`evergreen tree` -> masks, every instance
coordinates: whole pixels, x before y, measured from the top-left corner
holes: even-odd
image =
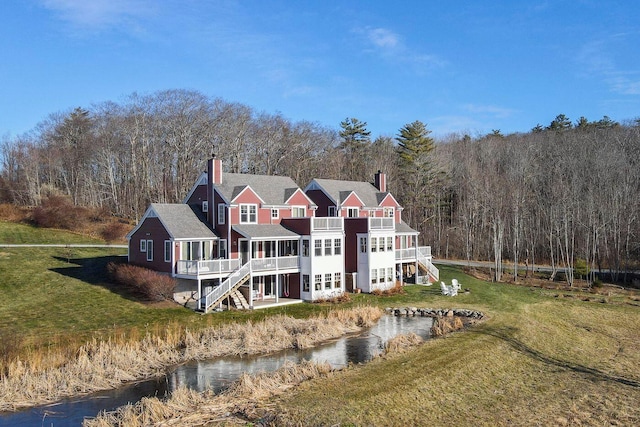
[[[346,165],[345,176],[342,177],[352,180],[366,180],[366,167],[365,169],[370,143],[370,131],[366,130],[367,123],[363,122],[356,118],[348,118],[340,123],[341,130],[338,135],[343,139],[339,147],[343,152]]]

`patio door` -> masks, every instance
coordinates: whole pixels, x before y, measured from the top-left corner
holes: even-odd
[[[247,239],[239,239],[239,251],[240,261],[242,265],[249,261],[249,243]]]

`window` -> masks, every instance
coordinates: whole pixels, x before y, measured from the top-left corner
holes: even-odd
[[[321,290],[322,280],[322,275],[320,274],[316,274],[314,277],[314,287],[316,291],[320,291]]]
[[[339,239],[334,239],[334,254],[336,255],[340,255],[341,253],[341,239],[337,238]]]
[[[225,239],[221,239],[219,245],[218,250],[218,254],[219,258],[226,259],[227,257],[227,240]]]
[[[328,209],[328,214],[326,214],[330,217],[335,217],[337,216],[336,211],[336,207],[334,206],[329,206]]]
[[[355,208],[349,207],[351,208],[347,208],[347,217],[350,218],[355,218],[359,217],[359,208]]]
[[[292,217],[295,218],[301,218],[306,217],[306,211],[305,207],[301,206],[295,206],[293,207],[292,208]]]
[[[314,242],[315,256],[321,256],[322,254],[322,242],[320,239],[316,239]]]
[[[208,201],[203,201],[202,204],[202,211],[204,212],[208,212]]]
[[[147,252],[146,250],[146,255],[147,261],[153,261],[153,240],[147,240],[146,246]]]
[[[305,274],[302,279],[303,292],[309,292],[310,290],[310,279],[309,275]]]
[[[341,272],[338,272],[334,274],[334,288],[338,289],[341,288]]]
[[[172,244],[170,240],[165,240],[164,243],[164,261],[167,262],[171,262],[171,252]]]
[[[389,236],[388,238],[387,236],[387,251],[393,251],[393,237]]]
[[[360,237],[359,242],[360,240],[360,252],[362,253],[366,253],[367,251],[367,238],[365,237]]]
[[[225,216],[225,212],[226,212],[224,204],[218,204],[217,209],[218,207],[217,218],[217,223],[220,224],[225,224],[226,219]]]
[[[377,238],[375,237],[371,237],[371,252],[376,252],[377,250]]]
[[[257,205],[253,204],[240,204],[240,223],[250,224],[257,223]]]
[[[394,208],[392,207],[385,207],[383,210],[383,216],[385,217],[389,217],[393,218],[394,216]]]
[[[303,239],[302,242],[302,256],[307,257],[309,256],[310,243],[309,239]]]
[[[389,267],[388,269],[387,267],[387,281],[391,283],[393,283],[393,268]]]
[[[371,282],[372,284],[376,284],[377,282],[377,269],[372,269],[371,272]]]
[[[325,247],[325,255],[329,256],[332,255],[332,240],[330,239],[325,239],[324,243]]]
[[[325,276],[325,289],[331,289],[332,287],[332,274],[330,273],[326,273]]]
[[[274,219],[278,219],[279,217],[279,209],[275,208],[272,208],[271,211],[271,218]]]
[[[147,251],[146,246],[146,240],[140,240],[140,252],[145,252]]]
[[[379,237],[379,252],[384,252],[385,250],[385,238],[383,237]]]

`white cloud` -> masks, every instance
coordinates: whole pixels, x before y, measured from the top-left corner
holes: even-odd
[[[370,41],[376,46],[383,49],[393,49],[399,46],[400,42],[399,36],[393,32],[387,29],[381,28],[377,28],[373,29],[369,29],[367,32],[367,35]]]
[[[78,29],[95,31],[99,31],[112,27],[123,27],[130,26],[136,21],[152,14],[157,5],[148,3],[148,0],[42,0],[43,7],[52,11],[57,14],[59,18],[67,22]]]

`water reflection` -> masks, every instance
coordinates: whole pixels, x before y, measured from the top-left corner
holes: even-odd
[[[351,363],[364,363],[381,353],[386,342],[397,335],[412,332],[417,334],[425,339],[429,338],[432,318],[383,316],[376,325],[359,335],[346,337],[306,350],[296,351],[290,350],[264,356],[250,357],[225,358],[203,361],[195,361],[179,366],[162,378],[145,381],[115,389],[92,394],[81,399],[66,400],[57,404],[40,407],[16,413],[0,415],[0,426],[76,426],[81,424],[84,417],[92,417],[102,410],[110,410],[145,397],[153,396],[164,397],[182,385],[198,391],[212,389],[218,392],[224,389],[244,373],[252,374],[276,370],[288,362],[298,363],[302,361],[329,362],[333,368],[342,368]]]

